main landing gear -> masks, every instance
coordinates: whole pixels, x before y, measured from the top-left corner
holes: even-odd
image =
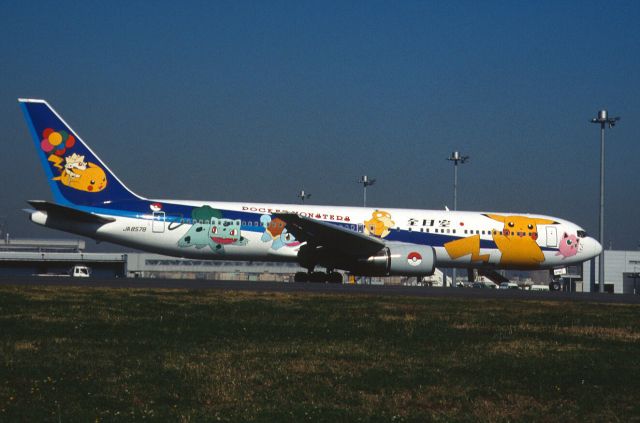
[[[312,271],[308,272],[297,272],[294,277],[294,281],[297,282],[327,283],[343,283],[343,277],[341,273],[333,271],[325,272],[321,272]]]

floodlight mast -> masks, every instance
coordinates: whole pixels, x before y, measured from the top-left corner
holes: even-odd
[[[452,161],[454,164],[454,200],[453,207],[454,211],[457,210],[457,169],[458,163],[463,164],[469,159],[469,156],[465,156],[461,155],[458,151],[454,151],[449,158],[447,158],[448,161]]]
[[[301,190],[297,195],[297,197],[301,199],[302,203],[304,204],[305,199],[307,199],[311,197],[311,194],[303,190]]]
[[[603,248],[599,258],[599,270],[598,274],[599,284],[599,292],[604,294],[604,244],[604,206],[605,188],[604,184],[605,166],[604,162],[605,158],[605,127],[613,128],[620,119],[620,117],[609,118],[607,110],[602,109],[598,113],[597,118],[590,119],[592,123],[600,124],[601,132],[600,175],[600,197],[599,220],[599,240]]]
[[[366,207],[366,203],[367,199],[366,192],[367,186],[372,186],[376,182],[376,178],[370,178],[366,175],[363,175],[358,182],[359,183],[363,185],[364,196],[363,203],[363,207]]]
[[[449,158],[447,158],[448,161],[452,161],[454,165],[454,181],[453,190],[454,194],[453,199],[453,210],[456,211],[457,209],[457,188],[458,182],[457,173],[458,163],[463,164],[469,159],[469,156],[465,156],[461,155],[458,151],[454,151]],[[451,286],[456,288],[456,281],[457,273],[455,268],[452,268],[452,279]],[[446,276],[445,281],[442,286],[446,286]]]

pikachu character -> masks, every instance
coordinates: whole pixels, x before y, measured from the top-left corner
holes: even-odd
[[[491,214],[485,214],[486,217],[503,223],[503,228],[501,232],[495,231],[493,235],[493,239],[501,253],[500,264],[508,266],[535,266],[544,261],[545,257],[540,247],[537,243],[538,233],[537,225],[544,225],[557,224],[557,222],[548,219],[536,218],[531,218],[523,216],[506,216]]]
[[[469,237],[457,239],[453,241],[450,241],[444,244],[445,249],[452,259],[456,259],[468,255],[470,263],[475,263],[479,262],[486,263],[490,260],[490,254],[480,254],[480,235],[473,235]]]
[[[58,170],[59,168],[61,175],[52,179],[59,181],[64,185],[77,190],[89,192],[99,192],[106,188],[107,184],[106,174],[103,169],[91,162],[85,162],[85,156],[74,153],[64,159],[64,166],[63,159],[55,155],[51,155],[48,160],[52,162]]]
[[[375,210],[372,214],[372,218],[364,222],[364,230],[365,234],[383,238],[389,235],[391,229],[396,223],[391,219],[391,215],[387,211]]]

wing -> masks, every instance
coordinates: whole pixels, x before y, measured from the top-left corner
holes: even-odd
[[[278,217],[286,223],[287,231],[293,234],[298,241],[305,242],[309,244],[326,247],[336,252],[350,255],[367,256],[373,255],[385,247],[385,243],[379,239],[346,229],[340,226],[298,215],[294,213],[274,213],[273,216]]]
[[[101,216],[91,213],[49,202],[40,200],[27,201],[37,210],[47,212],[48,214],[61,216],[67,219],[69,219],[87,223],[92,223],[103,224],[115,221],[115,219]]]

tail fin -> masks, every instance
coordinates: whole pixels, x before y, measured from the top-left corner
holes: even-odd
[[[20,104],[24,114],[55,200],[59,204],[74,205],[91,205],[106,204],[117,201],[135,200],[142,199],[126,187],[91,150],[45,100],[19,99]]]

